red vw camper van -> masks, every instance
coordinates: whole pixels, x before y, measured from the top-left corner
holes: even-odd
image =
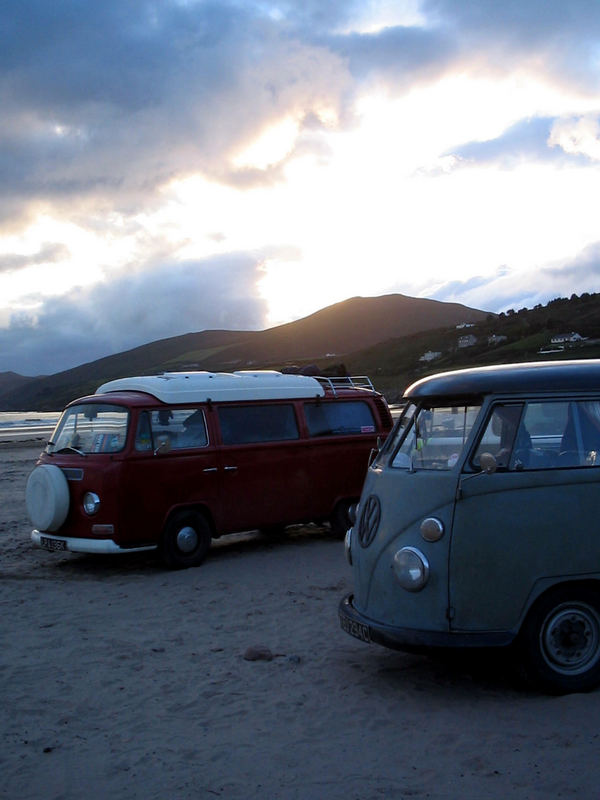
[[[212,537],[255,528],[271,531],[296,523],[327,520],[342,533],[349,525],[347,508],[359,498],[371,451],[391,428],[391,415],[384,399],[366,378],[320,378],[269,371],[229,373],[169,373],[158,376],[124,378],[101,385],[95,394],[68,404],[27,482],[26,497],[34,544],[46,549],[90,553],[116,553],[157,549],[168,567],[178,568],[198,565],[205,557]]]

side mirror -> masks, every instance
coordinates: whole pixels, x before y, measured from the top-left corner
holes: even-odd
[[[480,454],[480,463],[481,471],[477,473],[471,474],[460,478],[457,486],[456,495],[456,501],[460,500],[462,496],[462,486],[467,481],[481,476],[482,475],[490,475],[495,473],[497,469],[497,462],[495,457],[491,453],[485,452]]]
[[[491,453],[487,452],[483,452],[480,456],[480,465],[482,472],[489,475],[495,473],[497,469],[497,463],[495,457]]]
[[[167,436],[162,436],[158,439],[156,448],[154,451],[154,455],[157,455],[159,453],[168,453],[171,449],[171,439]]]

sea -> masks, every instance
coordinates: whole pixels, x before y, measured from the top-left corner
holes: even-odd
[[[60,416],[60,412],[44,412],[28,411],[26,412],[0,412],[0,441],[13,441],[21,439],[49,439]]]

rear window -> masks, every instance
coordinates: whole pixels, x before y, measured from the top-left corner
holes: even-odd
[[[218,413],[223,443],[228,445],[291,440],[300,438],[293,405],[289,404],[271,404],[269,405],[236,406],[220,407]]]
[[[376,430],[373,414],[369,405],[362,401],[355,401],[343,402],[331,401],[333,402],[307,403],[304,406],[305,415],[310,436],[314,437],[356,434],[366,433],[373,434]]]

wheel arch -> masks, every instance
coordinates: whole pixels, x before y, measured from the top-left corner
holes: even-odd
[[[161,531],[164,531],[165,528],[176,515],[191,512],[201,514],[209,526],[212,538],[217,538],[220,534],[217,533],[213,515],[208,505],[200,502],[185,504],[179,504],[171,507],[165,516],[162,524]]]
[[[600,602],[600,576],[594,577],[587,576],[575,577],[571,576],[559,581],[555,579],[546,579],[537,582],[529,596],[525,605],[520,619],[517,633],[520,634],[527,620],[536,609],[554,594],[562,593],[566,590],[570,589],[595,592]]]

